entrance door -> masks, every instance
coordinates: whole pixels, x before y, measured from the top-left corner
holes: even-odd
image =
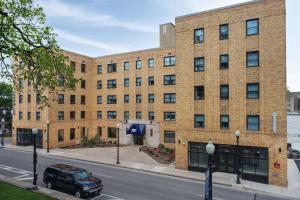
[[[143,136],[133,135],[134,143],[136,145],[143,145]]]
[[[234,154],[226,153],[220,153],[219,156],[219,170],[224,172],[235,173],[235,156]]]

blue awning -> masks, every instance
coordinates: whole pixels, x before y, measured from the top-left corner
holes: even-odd
[[[140,136],[145,134],[145,124],[131,124],[127,132],[127,134],[131,134]]]

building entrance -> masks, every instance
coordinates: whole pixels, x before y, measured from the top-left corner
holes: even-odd
[[[137,135],[133,135],[134,144],[137,145],[143,145],[143,135],[141,136]]]

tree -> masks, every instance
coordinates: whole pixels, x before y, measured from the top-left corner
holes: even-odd
[[[11,84],[6,83],[4,82],[0,82],[0,121],[3,117],[7,123],[6,127],[11,127],[12,119],[11,113],[12,107],[12,88]],[[4,116],[2,110],[6,110],[7,112]]]
[[[45,25],[46,19],[43,9],[32,0],[0,0],[0,77],[14,82],[14,89],[18,91],[22,91],[22,89],[16,81],[20,78],[30,80],[36,90],[37,95],[41,96],[44,104],[47,104],[47,92],[56,93],[60,90],[74,89],[78,80],[74,76],[74,69],[68,64],[68,59],[58,45],[56,40],[56,36],[51,27]],[[63,77],[64,81],[64,87],[59,87],[58,77]]]

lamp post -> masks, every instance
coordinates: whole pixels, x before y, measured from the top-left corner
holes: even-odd
[[[240,167],[239,162],[240,162],[239,159],[239,142],[240,132],[238,129],[235,133],[237,145],[236,146],[236,169],[237,177],[236,184],[241,184],[240,179],[240,174],[239,165]]]
[[[49,120],[45,123],[47,123],[47,153],[49,153],[49,124],[50,124]]]
[[[38,132],[38,129],[34,127],[32,130],[33,138],[34,147],[33,158],[33,168],[34,174],[33,185],[36,186],[37,182],[37,174],[36,170],[37,160],[36,145],[36,136]]]
[[[205,200],[212,200],[212,157],[214,153],[215,149],[215,147],[210,139],[208,143],[206,146],[206,150],[208,154],[208,168],[206,173],[205,190]]]
[[[1,147],[4,147],[4,139],[5,125],[5,120],[3,117],[1,120],[2,133],[1,136]]]
[[[116,164],[120,164],[119,157],[119,131],[120,125],[118,122],[117,127],[117,160]]]

